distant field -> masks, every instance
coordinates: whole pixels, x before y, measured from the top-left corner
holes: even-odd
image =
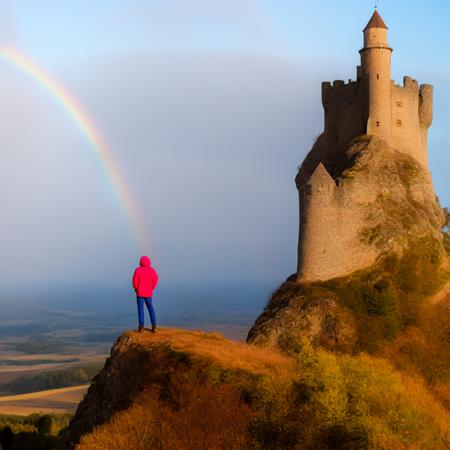
[[[67,359],[67,355],[50,354],[35,356],[36,359],[52,359],[56,362],[49,364],[27,365],[16,365],[0,366],[0,384],[8,382],[23,376],[31,377],[43,373],[55,370],[59,370],[72,367],[76,367],[88,364],[99,363],[103,362],[106,358],[106,355],[92,354],[79,353],[75,354],[71,354],[70,357],[77,360],[73,362],[59,362],[58,359],[62,360]],[[32,359],[34,356],[14,355],[15,356],[8,355],[7,359],[10,360],[16,359],[19,361]]]
[[[24,394],[0,397],[0,414],[6,414],[27,415],[40,412],[47,413],[59,413],[74,412],[90,385],[82,385],[73,387],[63,388]]]

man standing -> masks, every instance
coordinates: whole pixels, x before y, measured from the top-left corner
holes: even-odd
[[[140,267],[137,268],[134,273],[132,283],[137,296],[137,302],[139,326],[138,331],[141,332],[144,327],[144,302],[149,312],[152,325],[152,333],[156,332],[156,321],[154,309],[152,303],[152,297],[154,288],[157,286],[158,280],[158,276],[155,270],[151,266],[151,262],[148,256],[142,256],[140,259]]]

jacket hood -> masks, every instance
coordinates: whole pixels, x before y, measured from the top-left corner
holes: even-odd
[[[140,266],[143,267],[150,267],[151,263],[150,258],[147,256],[142,256],[140,259]]]

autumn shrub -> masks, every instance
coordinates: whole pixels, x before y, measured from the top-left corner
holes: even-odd
[[[302,350],[295,357],[298,363],[298,383],[301,388],[301,395],[297,397],[296,409],[299,416],[307,415],[309,423],[305,430],[308,435],[302,438],[306,448],[446,448],[450,443],[450,415],[440,403],[435,400],[421,380],[404,376],[395,370],[389,362],[365,355],[355,356],[332,354],[323,350],[315,349],[305,340]]]
[[[354,352],[363,351],[374,353],[378,350],[385,340],[392,340],[401,332],[409,327],[419,325],[422,318],[425,301],[442,287],[450,278],[449,274],[442,266],[442,259],[440,243],[433,237],[428,236],[416,240],[402,257],[390,256],[380,260],[378,265],[367,270],[361,270],[347,277],[325,281],[307,287],[305,294],[308,298],[312,297],[318,289],[325,290],[336,297],[340,304],[349,309],[354,315],[358,328],[358,341]]]
[[[170,444],[167,448],[196,450],[200,448],[209,449],[245,449],[247,437],[247,430],[251,415],[248,406],[243,403],[238,390],[233,386],[224,384],[216,387],[206,386],[197,393],[185,407],[177,411],[172,410],[168,416],[168,422],[170,426]]]
[[[168,406],[167,402],[160,401],[154,392],[146,392],[135,401],[130,409],[117,413],[110,422],[99,427],[92,433],[82,438],[77,450],[100,450],[147,449],[196,450],[200,449],[223,450],[238,450],[246,447],[247,430],[251,415],[249,407],[244,404],[239,391],[236,387],[225,384],[217,386],[206,384],[198,384],[193,388],[187,385],[179,397],[183,399],[175,408]],[[181,387],[175,385],[173,389],[177,390]]]

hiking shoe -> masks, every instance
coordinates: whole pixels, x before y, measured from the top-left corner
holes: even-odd
[[[144,327],[143,326],[139,326],[138,330],[136,330],[140,333],[144,331]]]
[[[151,332],[154,333],[158,332],[157,331],[157,328],[155,324],[154,326],[152,326]]]

